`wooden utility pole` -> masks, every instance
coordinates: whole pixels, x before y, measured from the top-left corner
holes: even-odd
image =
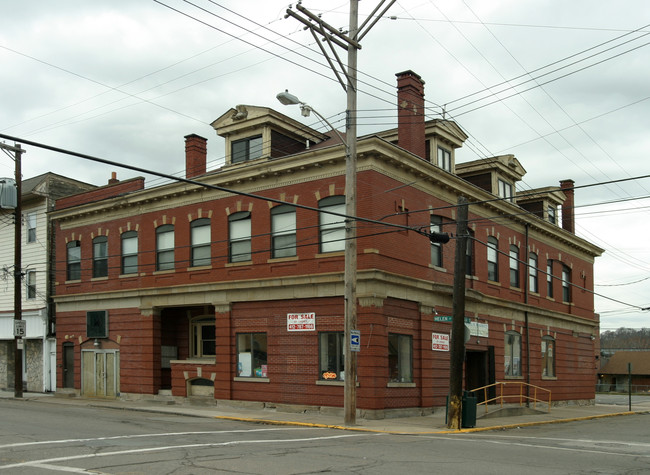
[[[357,352],[352,350],[352,335],[357,333],[357,308],[356,285],[357,278],[356,209],[357,168],[356,164],[357,116],[357,54],[361,46],[359,42],[397,0],[382,0],[359,28],[358,23],[358,0],[350,0],[349,30],[346,34],[326,23],[321,17],[310,12],[299,2],[296,7],[300,14],[290,9],[286,11],[287,15],[296,19],[302,23],[310,30],[322,52],[347,95],[346,120],[346,157],[345,180],[346,210],[344,288],[344,416],[345,425],[352,425],[356,423]],[[343,64],[334,47],[334,45],[347,50],[347,65]],[[324,44],[328,45],[335,60],[331,59]],[[345,82],[341,76],[339,70],[344,73]],[[317,35],[321,36],[325,41],[320,41]],[[383,5],[383,10],[378,12]]]
[[[449,395],[447,424],[449,429],[460,429],[462,425],[462,397],[463,369],[465,354],[465,290],[468,229],[468,204],[465,197],[460,196],[458,200],[457,217],[456,246],[453,289],[453,312],[450,359],[450,372]]]
[[[346,135],[347,150],[345,180],[346,211],[345,242],[344,299],[345,314],[344,337],[345,341],[344,366],[345,371],[344,390],[344,424],[352,425],[356,423],[356,392],[357,370],[357,352],[352,350],[351,344],[352,332],[357,330],[357,300],[356,296],[357,262],[356,222],[352,217],[357,216],[356,195],[357,168],[356,164],[357,110],[357,48],[349,45],[348,49],[347,80],[347,102]],[[349,35],[350,40],[356,41],[358,26],[358,0],[350,0]]]

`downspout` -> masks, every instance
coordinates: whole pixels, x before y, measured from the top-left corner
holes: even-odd
[[[529,224],[525,223],[525,245],[526,253],[525,257],[526,261],[526,275],[524,276],[525,306],[526,310],[524,311],[525,323],[526,356],[526,384],[527,382],[526,391],[526,406],[529,407],[530,399],[530,347],[529,340],[530,336],[529,319],[528,307],[529,301],[529,294],[530,264],[529,253],[530,255],[529,244]]]

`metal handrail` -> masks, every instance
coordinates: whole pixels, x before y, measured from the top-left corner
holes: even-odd
[[[533,401],[533,408],[536,408],[537,403],[548,403],[548,413],[551,409],[552,395],[550,390],[534,385],[526,383],[522,381],[507,381],[503,382],[498,382],[471,390],[469,392],[475,393],[479,391],[483,391],[483,401],[476,406],[485,405],[485,412],[488,413],[488,403],[499,401],[501,407],[503,407],[504,400],[508,398],[519,398],[519,406],[523,406],[524,402]],[[519,394],[503,394],[505,385],[519,385]],[[500,394],[494,398],[488,399],[487,390],[492,387],[497,387],[498,385]],[[543,400],[538,398],[538,391],[548,393],[548,401]],[[524,387],[528,387],[534,389],[532,396],[524,394]]]

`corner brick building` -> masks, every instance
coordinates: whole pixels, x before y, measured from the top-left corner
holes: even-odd
[[[115,182],[99,189],[59,200],[52,216],[56,229],[57,262],[56,275],[57,340],[60,369],[75,376],[66,382],[61,376],[58,391],[89,396],[195,398],[294,406],[343,407],[343,283],[345,222],[335,213],[344,214],[345,149],[336,133],[321,133],[270,108],[237,105],[211,124],[226,143],[225,166],[206,172],[207,140],[197,135],[186,135],[186,177],[192,181],[145,188],[143,178]],[[471,241],[467,248],[466,317],[470,331],[465,364],[465,388],[472,389],[498,381],[525,382],[551,390],[553,400],[593,400],[596,377],[595,342],[599,333],[593,298],[593,262],[603,250],[574,235],[572,181],[534,190],[515,190],[526,170],[512,154],[456,165],[455,152],[468,136],[451,120],[424,118],[424,80],[408,70],[398,75],[398,128],[358,138],[357,216],[401,226],[395,228],[357,220],[357,303],[361,348],[358,358],[357,407],[368,417],[385,417],[393,410],[427,410],[445,404],[449,379],[449,352],[445,350],[451,326],[443,317],[451,315],[455,241],[434,245],[417,230],[455,232],[455,205],[460,194],[469,199]]]

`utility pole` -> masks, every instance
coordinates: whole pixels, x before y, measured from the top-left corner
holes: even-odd
[[[452,329],[450,359],[450,373],[448,415],[448,429],[460,429],[462,414],[462,383],[465,352],[465,326],[464,322],[465,312],[466,257],[468,232],[468,204],[465,197],[459,196],[458,201],[457,216],[456,247],[453,288],[453,306]]]
[[[344,337],[345,341],[344,366],[345,371],[344,390],[344,418],[345,424],[352,425],[356,423],[356,392],[357,370],[357,351],[352,351],[351,344],[352,332],[357,330],[357,300],[356,295],[357,273],[357,242],[356,223],[350,216],[357,216],[356,196],[357,170],[356,162],[357,158],[356,146],[357,130],[357,48],[348,46],[348,53],[346,138],[348,154],[346,159],[345,182],[346,210],[345,243],[344,298],[345,314]],[[349,36],[352,40],[356,40],[358,25],[358,0],[351,0],[350,5],[349,30]]]
[[[357,299],[356,295],[357,265],[356,223],[352,217],[356,216],[357,160],[356,146],[357,134],[357,54],[361,46],[359,42],[365,35],[397,0],[391,0],[378,15],[379,10],[387,0],[382,0],[359,29],[358,22],[358,0],[350,0],[349,30],[346,35],[324,21],[320,17],[310,12],[298,2],[296,8],[304,17],[289,8],[285,13],[301,22],[309,29],[347,96],[346,117],[346,157],[345,180],[346,212],[347,218],[345,226],[344,311],[344,421],[346,425],[356,425],[356,392],[357,370],[357,352],[352,350],[352,335],[357,331]],[[347,50],[347,65],[343,64],[334,46]],[[323,43],[327,44],[338,65],[338,69],[330,57]],[[345,82],[341,77],[339,70],[346,76]],[[322,37],[322,41],[318,38],[317,34]]]

